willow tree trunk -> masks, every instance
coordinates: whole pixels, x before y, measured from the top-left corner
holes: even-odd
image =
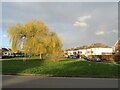
[[[40,59],[42,59],[42,56],[40,52]]]

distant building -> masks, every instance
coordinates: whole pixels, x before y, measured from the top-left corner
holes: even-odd
[[[85,56],[86,52],[87,49],[79,49],[74,51],[77,52],[75,53],[79,52],[79,54],[84,54]]]
[[[114,49],[114,55],[113,53],[115,61],[120,61],[120,37],[116,43],[115,42]]]
[[[1,48],[0,51],[0,58],[9,57],[14,57],[14,53],[10,51],[12,50],[11,49],[3,48]]]
[[[111,48],[89,48],[91,49],[87,49],[87,50],[88,53],[86,54],[91,55],[112,55],[113,49]]]
[[[75,53],[74,48],[70,48],[72,49],[67,50],[67,54],[70,55],[74,55],[74,51]]]
[[[86,45],[79,47],[66,50],[68,51],[68,55],[73,55],[75,51],[77,54],[79,51],[79,54],[90,55],[112,55],[113,51],[113,47],[112,49],[111,47],[101,43],[92,43],[94,44]]]
[[[111,48],[90,48],[86,49],[79,49],[72,52],[78,52],[79,50],[80,54],[89,55],[112,55],[113,49]]]
[[[114,46],[114,50],[116,54],[120,54],[120,37],[117,42],[116,42]]]

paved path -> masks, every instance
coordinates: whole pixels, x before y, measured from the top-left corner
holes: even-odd
[[[8,75],[4,75],[2,79],[3,79],[3,88],[117,88],[118,86],[118,79],[112,79],[96,78],[80,78],[66,77],[68,78],[64,77],[48,77],[32,76],[16,76]]]

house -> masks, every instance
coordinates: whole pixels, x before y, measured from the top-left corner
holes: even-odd
[[[114,46],[114,50],[116,54],[120,54],[120,37],[115,44]]]
[[[81,53],[79,54],[84,54],[85,56],[86,52],[86,49],[79,49],[75,51]]]
[[[3,48],[0,49],[1,51],[1,58],[8,57],[14,57],[14,53],[10,51],[12,50],[11,49]]]
[[[93,43],[89,45],[85,45],[79,48],[78,51],[82,52],[82,54],[89,55],[112,55],[113,50],[112,47],[106,45],[101,43]]]
[[[116,43],[115,42],[114,49],[114,54],[113,54],[115,61],[120,61],[120,37]]]
[[[16,53],[12,52],[13,51],[9,48],[0,48],[0,58],[5,58],[18,57],[24,57],[24,53],[21,52],[23,51],[20,51]]]
[[[8,54],[9,50],[6,48],[2,48],[2,57],[8,56]]]
[[[97,48],[91,48],[87,49],[87,55],[112,55],[113,49],[111,48],[106,48],[101,47]]]
[[[80,46],[80,47],[73,48],[66,50],[68,51],[68,55],[73,55],[75,51],[77,54],[79,51],[79,54],[83,54],[87,56],[90,55],[112,55],[113,51],[113,48],[107,45],[100,43],[92,43],[94,44]]]
[[[74,55],[75,50],[73,49],[75,48],[71,48],[67,50],[67,54],[70,55]]]

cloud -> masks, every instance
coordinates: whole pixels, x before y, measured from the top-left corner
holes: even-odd
[[[94,34],[99,35],[104,35],[106,33],[103,31],[98,31]]]
[[[52,3],[48,2],[44,3],[45,2],[35,3],[19,3],[13,2],[15,3],[11,3],[7,2],[9,3],[3,3],[3,7],[2,12],[3,17],[2,19],[3,27],[1,31],[0,29],[0,32],[3,31],[5,35],[6,33],[7,35],[7,30],[10,25],[14,25],[14,23],[19,22],[26,22],[32,19],[35,19],[44,21],[47,25],[50,31],[56,32],[60,38],[63,38],[63,46],[64,48],[73,47],[77,45],[76,43],[78,43],[81,45],[82,45],[94,42],[100,42],[105,43],[111,46],[112,45],[117,41],[118,37],[117,33],[116,35],[115,33],[118,28],[118,11],[117,2],[115,3],[98,3],[96,2],[92,3],[86,2],[88,3],[70,3],[72,2],[66,3],[63,2],[59,3],[56,2]],[[104,34],[106,35],[97,36],[95,33],[98,31],[102,31],[106,32]],[[4,40],[5,42],[9,42],[9,38],[8,35],[6,39],[5,37]],[[7,45],[7,46],[9,45],[3,42],[3,47]],[[1,37],[3,37],[3,34],[2,32]],[[52,25],[53,28],[49,27]],[[90,36],[91,38],[91,39],[89,38]],[[77,31],[74,30],[76,29]],[[85,38],[84,40],[82,39]],[[102,39],[105,38],[107,39]]]
[[[76,21],[73,25],[76,26],[82,27],[86,27],[87,25],[87,23],[81,22]]]
[[[4,33],[3,38],[6,38],[8,36],[5,34]]]
[[[87,15],[89,16],[83,16],[78,18],[79,21],[81,22],[85,22],[92,17],[90,16],[92,15]]]
[[[91,15],[86,16],[78,17],[78,20],[72,25],[76,26],[81,27],[86,27],[88,25],[87,22],[91,17]]]

